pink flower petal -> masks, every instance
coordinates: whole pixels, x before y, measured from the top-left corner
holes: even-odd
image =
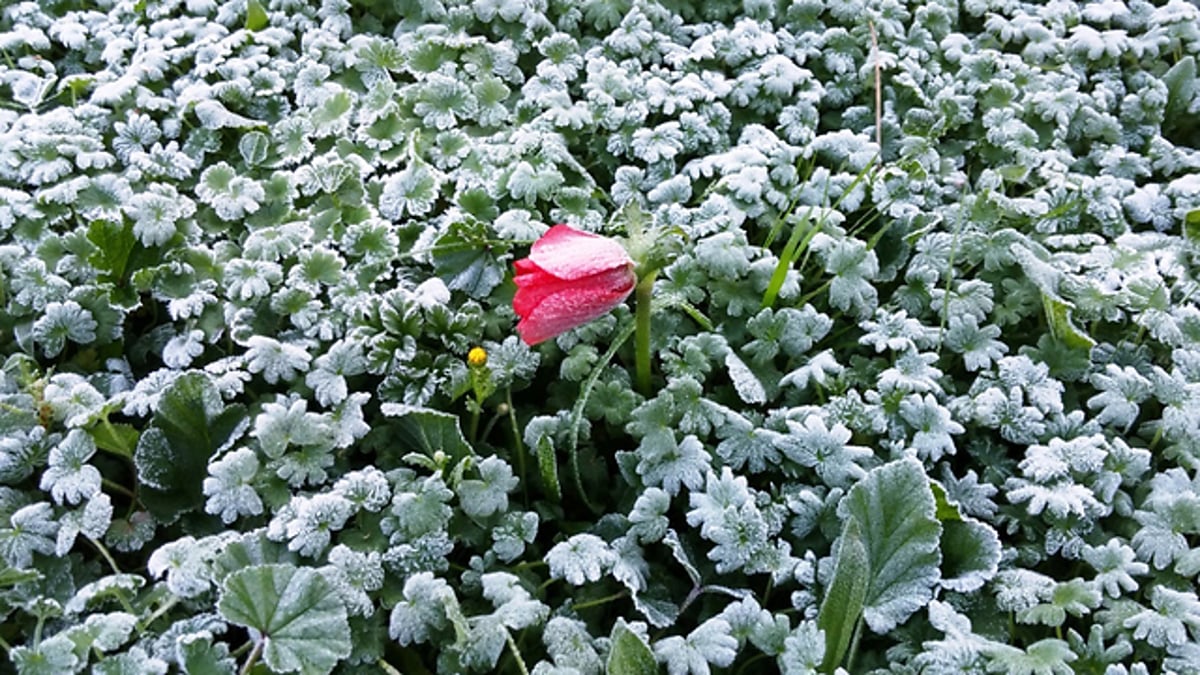
[[[546,272],[556,277],[569,280],[578,279],[632,264],[632,260],[622,246],[612,239],[577,230],[562,223],[552,227],[533,245],[528,259]]]
[[[541,283],[534,286],[519,287],[514,300],[514,308],[521,317],[516,329],[527,344],[533,345],[551,338],[603,315],[625,300],[636,285],[636,277],[630,264],[582,279],[566,280],[543,277]]]

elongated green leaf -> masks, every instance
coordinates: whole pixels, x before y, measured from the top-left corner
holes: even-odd
[[[887,632],[906,620],[911,614],[927,604],[940,577],[939,565],[941,557],[938,546],[942,528],[936,517],[936,505],[929,481],[920,462],[909,457],[878,467],[853,486],[838,508],[839,517],[857,519],[861,527],[870,573],[870,583],[864,602],[863,618],[875,633]]]
[[[256,32],[268,26],[269,20],[267,13],[259,0],[248,0],[245,24],[246,31]]]
[[[1168,94],[1164,127],[1170,129],[1182,127],[1190,116],[1188,114],[1189,107],[1196,94],[1198,67],[1194,56],[1189,55],[1181,59],[1164,74],[1161,79],[1167,88]]]
[[[772,306],[787,277],[788,270],[792,268],[802,249],[802,241],[806,243],[819,228],[809,227],[808,211],[803,217],[795,224],[776,265],[771,278],[763,295],[761,307],[766,308]],[[770,242],[765,245],[769,246]]]
[[[861,616],[870,581],[870,567],[867,549],[863,541],[858,520],[852,517],[846,520],[839,542],[833,579],[822,602],[817,619],[818,628],[825,632],[826,648],[822,671],[832,672],[841,662],[849,646],[854,629]]]
[[[151,426],[139,438],[134,454],[140,488],[139,498],[156,518],[170,522],[180,513],[203,505],[202,481],[206,477],[209,458],[240,437],[250,423],[243,405],[226,406],[208,377],[201,373],[191,373],[176,380],[163,394]]]
[[[257,631],[263,644],[262,654],[264,662],[275,672],[329,673],[337,663],[351,653],[351,636],[345,608],[335,591],[315,569],[284,564],[257,565],[233,572],[225,579],[218,605],[220,615],[231,623]]]
[[[658,673],[658,667],[650,647],[642,637],[628,628],[623,619],[619,619],[614,627],[611,636],[611,648],[606,666],[606,672],[610,675],[653,675]]]

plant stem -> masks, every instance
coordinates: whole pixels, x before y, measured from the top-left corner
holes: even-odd
[[[652,291],[657,272],[653,271],[646,274],[638,283],[636,290],[636,307],[635,311],[636,333],[635,341],[636,355],[636,381],[639,392],[646,397],[651,396],[651,317]]]
[[[136,501],[137,497],[133,491],[121,484],[113,481],[107,478],[102,478],[102,485],[115,492],[131,500]]]
[[[482,406],[479,401],[477,401],[471,412],[468,437],[473,450],[477,440],[477,435]]]
[[[572,605],[573,610],[578,610],[605,604],[611,601],[619,599],[626,596],[628,592],[623,590],[604,597],[594,599]]]
[[[173,596],[165,602],[148,617],[140,622],[140,630],[143,631],[151,625],[156,620],[172,609],[179,601],[178,597]]]
[[[107,562],[112,570],[114,574],[120,575],[122,573],[116,562],[103,544],[92,537],[86,537],[88,541],[92,544]]]
[[[587,401],[592,389],[599,377],[618,349],[632,334],[639,321],[635,320],[633,324],[626,324],[614,338],[609,348],[595,364],[592,371],[582,384],[579,396],[572,410],[569,425],[567,449],[569,463],[580,499],[589,510],[597,514],[601,513],[592,503],[583,487],[578,465],[578,439],[579,427],[582,422]]]
[[[517,646],[509,630],[505,629],[506,640],[509,648],[516,662],[521,675],[529,675],[529,672]]]
[[[254,646],[244,665],[240,671],[240,675],[249,675],[261,652],[264,641],[256,641]]]

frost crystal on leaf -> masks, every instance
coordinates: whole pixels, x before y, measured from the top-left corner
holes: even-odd
[[[710,666],[725,667],[730,665],[736,656],[738,643],[732,635],[729,623],[723,619],[715,618],[706,621],[685,637],[674,636],[662,639],[654,644],[655,658],[666,665],[667,671],[670,675],[708,675],[712,672]]]
[[[579,586],[589,581],[593,582],[598,581],[604,572],[616,562],[617,556],[602,539],[594,535],[585,533],[575,535],[551,548],[545,557],[553,577],[564,579],[572,585]]]
[[[82,500],[90,498],[100,491],[101,477],[99,470],[87,463],[96,450],[96,445],[88,434],[78,429],[74,429],[50,452],[49,466],[42,475],[40,486],[42,490],[49,490],[56,503],[78,504]]]
[[[254,452],[247,448],[239,448],[209,464],[208,471],[210,475],[203,482],[203,491],[207,499],[205,509],[207,513],[219,515],[224,523],[231,523],[240,516],[253,516],[263,513],[263,503],[253,484],[259,469],[259,462]]]

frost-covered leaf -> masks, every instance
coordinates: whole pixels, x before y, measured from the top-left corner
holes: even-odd
[[[449,623],[449,618],[458,607],[454,592],[443,579],[437,578],[428,572],[421,572],[412,576],[405,582],[402,599],[393,608],[389,624],[389,635],[403,645],[427,642],[433,634]]]
[[[385,403],[382,407],[383,414],[397,419],[392,427],[403,448],[421,452],[432,458],[436,452],[442,452],[449,456],[453,463],[472,453],[471,449],[462,433],[457,416],[431,409],[417,408],[390,403]]]
[[[712,618],[703,623],[685,637],[673,636],[662,639],[654,643],[654,654],[657,661],[665,664],[668,675],[708,675],[712,672],[710,666],[726,667],[732,663],[737,653],[737,640],[730,633],[730,625],[722,619]]]
[[[351,652],[351,635],[345,608],[333,589],[318,572],[312,569],[283,564],[253,566],[232,573],[225,578],[218,604],[220,615],[231,623],[257,631],[255,641],[261,641],[263,661],[274,670],[284,672],[320,673],[329,671]]]
[[[507,511],[508,493],[517,487],[519,480],[513,475],[511,467],[500,458],[494,456],[483,459],[478,465],[479,479],[465,479],[459,483],[458,491],[460,502],[464,511],[470,516],[477,518],[486,518],[494,513]]]
[[[865,600],[864,619],[874,632],[888,632],[932,599],[933,588],[940,578],[939,540],[941,528],[935,516],[936,511],[934,497],[922,466],[914,460],[899,460],[872,470],[866,477],[852,487],[838,508],[838,515],[844,519],[854,518],[858,521],[867,553],[870,582]]]
[[[598,581],[603,573],[616,562],[617,556],[602,539],[594,535],[584,533],[575,535],[551,548],[546,555],[546,561],[549,566],[551,575],[557,578],[562,578],[572,585],[579,586],[589,581]]]

